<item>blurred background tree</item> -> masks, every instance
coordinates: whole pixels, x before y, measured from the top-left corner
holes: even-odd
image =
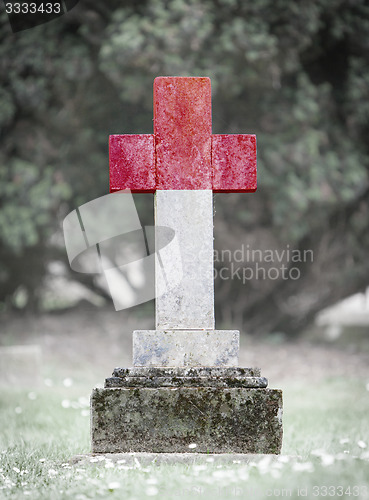
[[[285,262],[286,266],[299,268],[300,280],[281,279],[216,280],[216,311],[218,327],[236,326],[250,333],[278,331],[293,335],[308,325],[320,309],[364,288],[369,284],[369,141],[369,8],[365,0],[309,0],[305,2],[262,0],[247,2],[240,0],[192,0],[108,1],[101,3],[83,0],[69,13],[53,22],[12,35],[4,12],[1,16],[0,75],[0,129],[1,133],[0,172],[0,301],[4,310],[17,306],[16,294],[23,289],[25,310],[40,308],[40,293],[53,261],[66,262],[60,228],[63,217],[78,205],[108,193],[108,135],[114,133],[152,133],[152,82],[157,75],[210,76],[213,82],[213,133],[256,133],[258,138],[258,192],[253,195],[215,195],[215,245],[218,250],[256,249],[313,251],[314,262]],[[141,218],[152,218],[152,195],[138,199]],[[74,278],[97,290],[97,286],[91,277],[74,274]],[[255,269],[256,263],[244,261],[236,265]],[[218,270],[230,262],[216,261]]]

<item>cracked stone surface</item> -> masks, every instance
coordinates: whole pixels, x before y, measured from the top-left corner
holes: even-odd
[[[150,452],[183,453],[188,451],[188,446],[192,443],[196,443],[196,451],[200,453],[279,453],[282,445],[282,391],[269,389],[189,387],[171,388],[167,387],[155,388],[144,388],[112,388],[94,389],[91,398],[91,416],[92,452],[97,453],[136,452]]]

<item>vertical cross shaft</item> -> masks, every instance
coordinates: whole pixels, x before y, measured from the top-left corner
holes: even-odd
[[[180,284],[163,295],[156,294],[156,326],[157,330],[170,329],[214,329],[213,249],[213,221],[211,159],[211,93],[210,80],[206,78],[181,79],[165,78],[156,80],[154,84],[154,133],[156,141],[157,189],[155,196],[155,225],[160,226],[167,226],[175,230],[181,255],[183,276]],[[168,262],[165,278],[169,283],[175,282],[179,262]],[[163,274],[156,272],[156,284],[157,292],[163,289]],[[157,248],[163,247],[157,240]]]
[[[165,283],[161,283],[165,279],[169,283],[177,281],[176,276],[180,263],[182,267],[182,279],[179,285],[162,295],[156,294],[156,326],[157,330],[174,329],[214,329],[215,325],[214,316],[213,256],[213,207],[211,190],[157,190],[155,197],[155,225],[160,226],[167,226],[174,229],[179,245],[182,263],[175,262],[165,267],[164,274],[156,272],[156,283],[157,291],[164,289]],[[157,249],[164,246],[157,240]],[[160,241],[160,232],[157,237]]]

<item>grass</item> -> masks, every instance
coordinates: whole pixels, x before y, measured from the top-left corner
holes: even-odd
[[[272,497],[309,498],[331,497],[336,498],[369,498],[369,395],[365,380],[341,378],[326,379],[318,384],[296,381],[284,386],[284,443],[281,457],[275,461],[266,456],[248,464],[236,463],[221,465],[210,458],[198,465],[144,465],[137,461],[132,465],[105,460],[71,465],[70,460],[73,455],[89,453],[89,432],[88,399],[90,387],[74,385],[70,387],[59,386],[47,387],[36,391],[4,390],[0,391],[0,498],[21,499],[28,497],[32,499],[136,499],[155,497],[166,500],[175,498],[194,499],[268,498]]]

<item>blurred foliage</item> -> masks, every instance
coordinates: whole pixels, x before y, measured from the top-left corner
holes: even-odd
[[[46,261],[62,257],[60,248],[52,244],[52,237],[64,215],[71,209],[108,191],[108,134],[113,133],[152,133],[152,82],[157,75],[210,76],[212,80],[214,133],[256,133],[258,137],[259,191],[255,196],[233,195],[217,196],[217,245],[236,249],[242,243],[259,248],[312,248],[315,253],[314,266],[304,269],[305,280],[298,282],[250,282],[247,287],[236,281],[218,283],[218,320],[243,322],[248,330],[282,329],[294,331],[305,324],[319,308],[362,288],[369,282],[369,269],[365,258],[368,252],[369,84],[369,7],[365,0],[309,0],[305,2],[262,0],[247,2],[240,0],[195,0],[107,1],[102,5],[85,0],[62,18],[28,31],[12,34],[3,13],[1,18],[0,73],[1,180],[0,245],[0,300],[5,301],[22,282],[34,297],[47,270]],[[39,256],[33,258],[37,278],[24,283],[30,256],[36,248]],[[140,201],[141,211],[149,210],[150,201]]]

